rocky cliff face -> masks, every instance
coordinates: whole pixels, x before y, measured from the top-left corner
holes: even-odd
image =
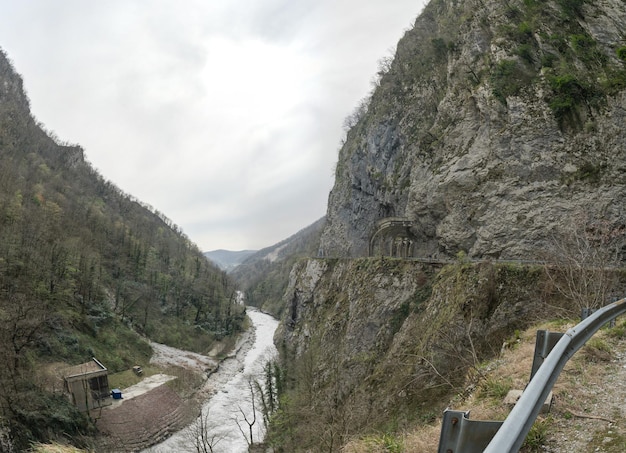
[[[473,258],[535,259],[563,227],[581,216],[602,221],[610,231],[625,231],[626,215],[621,205],[626,193],[626,13],[624,0],[510,0],[432,0],[398,45],[395,58],[383,75],[366,108],[357,114],[340,153],[320,248],[325,259],[312,259],[294,266],[284,299],[286,307],[276,338],[294,387],[278,421],[292,437],[279,440],[289,451],[303,451],[311,444],[332,452],[348,437],[386,426],[436,416],[467,376],[487,354],[498,352],[503,340],[515,330],[549,314],[555,304],[568,308],[540,266],[519,267],[504,263],[459,261],[445,266],[382,257],[387,256],[448,258],[462,251]]]
[[[0,126],[0,148],[5,154],[24,153],[24,148],[29,148],[25,144],[25,140],[21,137],[25,132],[39,142],[36,148],[30,148],[29,152],[36,152],[49,159],[49,164],[72,168],[86,167],[83,149],[79,146],[61,144],[47,134],[55,135],[44,130],[43,126],[34,119],[30,111],[30,102],[23,86],[22,78],[17,74],[12,66],[8,56],[0,48],[0,115],[2,119]]]
[[[294,380],[293,392],[286,398],[277,424],[293,436],[281,439],[286,451],[337,451],[347,439],[396,423],[419,420],[429,421],[441,413],[453,392],[462,386],[469,370],[477,370],[483,358],[499,351],[504,340],[516,329],[525,328],[545,307],[542,301],[543,273],[539,267],[527,268],[502,264],[473,265],[468,262],[459,262],[442,268],[409,260],[366,258],[348,260],[314,259],[302,262],[294,267],[286,294],[287,309],[274,339],[285,360],[288,376]]]
[[[411,256],[451,256],[462,250],[472,257],[533,258],[558,226],[584,211],[619,226],[626,224],[626,215],[622,208],[626,159],[626,10],[623,0],[585,1],[581,0],[525,1],[432,0],[398,45],[396,57],[370,99],[369,107],[349,133],[338,159],[335,185],[329,198],[328,221],[320,245],[326,256],[364,256],[372,252],[370,240],[380,219],[395,217],[410,221]]]

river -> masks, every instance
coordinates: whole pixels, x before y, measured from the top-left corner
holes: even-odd
[[[206,442],[211,444],[213,453],[247,453],[250,433],[249,424],[244,417],[252,423],[253,415],[249,379],[254,379],[264,385],[263,369],[267,361],[276,356],[277,351],[273,343],[273,335],[279,323],[276,319],[253,308],[248,307],[247,313],[252,322],[254,333],[254,342],[251,348],[242,348],[242,352],[222,362],[219,370],[209,378],[209,383],[214,393],[203,406],[202,411],[206,416]],[[198,426],[197,422],[174,434],[163,442],[143,451],[146,453],[197,452],[194,442],[198,437],[195,433]],[[253,441],[257,443],[264,438],[265,428],[259,402],[256,402],[256,421],[252,426]]]

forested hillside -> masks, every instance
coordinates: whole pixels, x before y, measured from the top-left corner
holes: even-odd
[[[258,307],[276,317],[280,317],[285,307],[282,297],[288,285],[290,271],[298,260],[317,256],[320,236],[325,223],[325,216],[290,237],[272,246],[263,249],[255,253],[234,269],[230,274],[245,293],[246,304]]]
[[[112,372],[149,359],[152,350],[142,336],[182,348],[205,352],[213,341],[238,332],[244,316],[243,308],[235,305],[233,285],[224,272],[208,262],[195,245],[165,216],[149,209],[111,183],[87,162],[80,146],[60,144],[33,119],[21,81],[4,52],[0,52],[0,386],[0,436],[9,435],[18,447],[33,439],[46,439],[54,432],[72,436],[89,431],[87,420],[75,412],[46,382],[45,365],[56,361],[71,364],[86,362],[94,355]]]

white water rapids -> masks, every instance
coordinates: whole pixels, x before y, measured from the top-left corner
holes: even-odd
[[[266,363],[278,353],[272,341],[278,324],[277,320],[252,308],[248,308],[247,313],[252,322],[254,330],[254,345],[246,352],[242,347],[242,352],[222,362],[218,371],[209,378],[210,384],[215,393],[203,404],[203,413],[208,414],[206,439],[212,439],[213,453],[244,453],[248,451],[249,433],[249,425],[244,419],[244,413],[250,423],[253,419],[251,393],[249,385],[250,378],[264,385],[264,375],[263,370]],[[195,452],[193,425],[178,432],[163,442],[143,451],[147,453]],[[265,433],[260,403],[256,402],[256,421],[253,426],[253,439],[255,443],[263,440]]]

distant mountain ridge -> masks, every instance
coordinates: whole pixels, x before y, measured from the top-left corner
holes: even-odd
[[[246,260],[249,257],[257,252],[256,250],[251,250],[231,251],[223,249],[204,252],[204,256],[208,258],[212,262],[217,265],[221,269],[227,271],[231,271]]]
[[[240,289],[245,292],[246,304],[258,307],[276,316],[280,315],[284,307],[282,300],[283,293],[287,286],[290,272],[294,264],[300,259],[313,257],[318,255],[320,236],[327,218],[323,217],[288,238],[274,245],[262,249],[249,256],[241,265],[236,267],[229,274],[236,282]]]

